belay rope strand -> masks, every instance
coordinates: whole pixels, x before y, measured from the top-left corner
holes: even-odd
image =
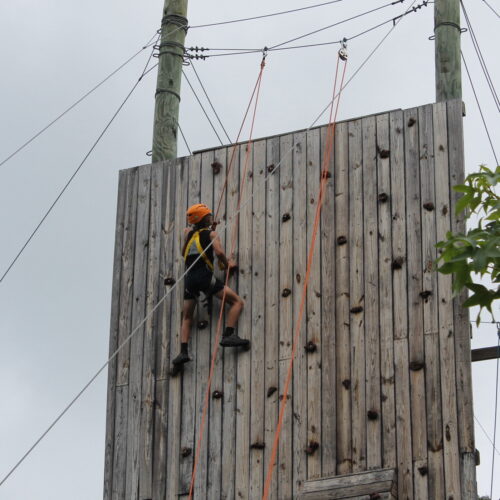
[[[219,199],[214,217],[214,229],[217,224],[217,220],[225,190],[226,190],[230,172],[231,172],[234,161],[236,149],[251,106],[256,93],[257,91],[257,96],[255,106],[255,108],[258,100],[258,93],[260,90],[260,85],[265,64],[265,60],[267,55],[267,48],[264,48],[263,53],[263,57],[261,62],[259,74],[252,93],[246,110],[236,139],[233,145],[229,165],[226,172],[226,177]],[[255,118],[255,110],[254,108],[254,120]],[[253,122],[252,124],[252,131],[253,129]]]
[[[293,369],[293,363],[295,359],[304,310],[305,302],[317,235],[320,219],[322,206],[326,185],[328,178],[330,160],[333,149],[335,130],[335,124],[345,75],[347,55],[344,42],[342,49],[338,53],[333,92],[333,97],[331,103],[329,123],[327,131],[327,139],[321,172],[321,179],[318,200],[308,256],[306,273],[302,291],[299,313],[296,321],[294,339],[290,361],[284,387],[278,422],[275,433],[271,455],[269,461],[265,482],[262,500],[267,500],[269,495],[273,472],[276,460],[278,445],[288,398],[288,392]],[[335,112],[333,114],[340,60],[344,63]]]
[[[249,138],[246,147],[245,161],[239,193],[236,216],[232,226],[232,231],[230,251],[228,255],[231,259],[235,249],[237,230],[239,223],[239,214],[241,206],[242,195],[245,185],[246,175],[248,168],[250,153],[250,149],[260,91],[262,76],[265,65],[267,50],[263,50],[263,57],[261,62],[259,75],[242,123],[237,139],[234,145],[230,163],[226,175],[226,179],[222,191],[214,220],[216,219],[220,206],[224,191],[227,186],[230,171],[232,167],[235,151],[237,147],[237,143],[255,95],[255,99]],[[201,450],[209,402],[209,397],[211,386],[219,344],[226,297],[226,287],[228,286],[230,270],[226,269],[225,283],[218,321],[206,390],[205,394],[199,434],[194,460],[188,500],[192,500],[197,467]]]

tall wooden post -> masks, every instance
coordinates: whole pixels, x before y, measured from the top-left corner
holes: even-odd
[[[454,99],[460,99],[462,96],[461,73],[460,36],[461,32],[460,23],[460,9],[459,0],[435,0],[435,24],[434,28],[435,38],[436,94],[436,102]]]
[[[184,42],[187,30],[187,10],[188,0],[165,0],[163,12],[161,41],[159,49],[159,62],[155,103],[154,128],[153,135],[152,162],[156,162],[177,157],[177,136],[182,68],[184,53]]]

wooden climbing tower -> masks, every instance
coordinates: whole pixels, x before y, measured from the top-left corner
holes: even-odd
[[[299,346],[271,490],[272,499],[475,499],[475,465],[468,314],[451,295],[451,278],[434,272],[435,243],[465,224],[453,211],[458,196],[450,187],[463,181],[462,101],[450,101],[404,110],[396,110],[338,123],[316,254],[314,258]],[[211,318],[199,308],[198,321],[208,320],[208,326],[194,330],[189,348],[193,359],[180,377],[169,376],[170,364],[179,347],[184,265],[180,254],[186,207],[199,201],[213,206],[222,191],[231,147],[222,147],[195,153],[189,157],[125,170],[120,172],[111,323],[110,352],[114,352],[164,296],[168,295],[110,364],[109,373],[104,499],[178,499],[188,495],[217,318],[217,303]],[[324,151],[326,126],[257,140],[251,145],[251,163],[244,189],[237,245],[238,274],[229,282],[247,302],[239,324],[240,335],[252,339],[250,352],[220,351],[217,357],[206,426],[195,480],[194,499],[261,499],[275,430],[305,268]],[[241,144],[222,203],[224,216],[218,230],[224,243],[228,241],[230,228],[223,225],[236,210],[239,183],[246,144]]]

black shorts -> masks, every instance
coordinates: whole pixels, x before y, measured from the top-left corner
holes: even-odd
[[[207,297],[213,295],[224,289],[224,283],[217,279],[211,271],[206,266],[200,266],[189,271],[184,280],[185,285],[184,300],[196,300],[199,296],[200,291],[204,293]]]

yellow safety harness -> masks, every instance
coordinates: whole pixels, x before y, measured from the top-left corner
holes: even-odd
[[[204,228],[194,232],[194,233],[187,244],[184,253],[184,259],[186,262],[188,255],[200,255],[212,272],[214,269],[213,263],[210,260],[206,254],[201,244],[200,237],[200,231],[210,231],[210,228]]]

